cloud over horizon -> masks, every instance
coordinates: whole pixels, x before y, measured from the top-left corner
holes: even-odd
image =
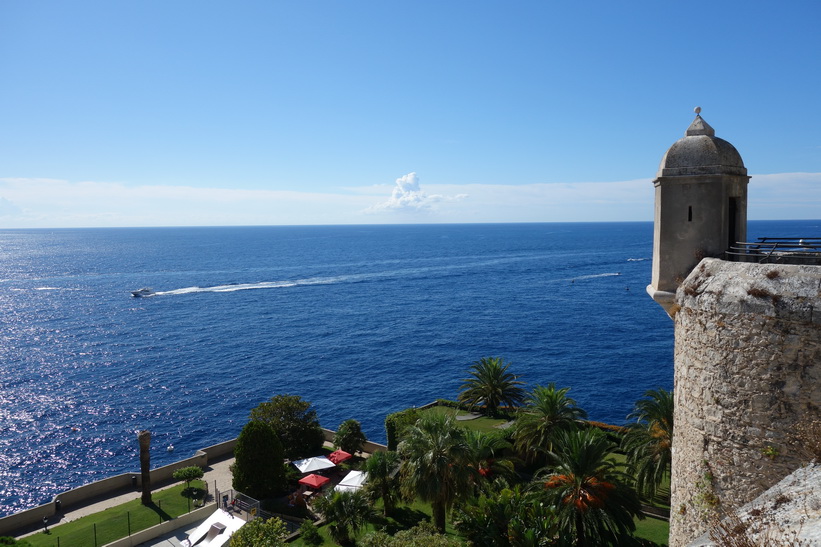
[[[22,213],[22,210],[13,203],[5,198],[0,197],[0,216],[16,216]]]
[[[234,188],[200,188],[183,185],[130,185],[119,182],[73,181],[41,178],[0,178],[0,228],[46,228],[164,226],[308,225],[419,223],[652,221],[654,192],[651,178],[624,181],[509,184],[430,184],[423,190],[415,172],[396,179],[395,186],[383,185],[338,188],[331,191],[312,192]],[[749,186],[749,219],[756,220],[817,219],[821,210],[821,173],[777,173],[753,176]]]
[[[386,201],[373,205],[364,211],[368,213],[374,213],[387,211],[422,212],[431,212],[436,204],[445,201],[457,201],[468,198],[467,194],[458,194],[454,196],[445,196],[438,194],[428,194],[420,188],[419,178],[414,171],[397,179],[390,198]]]

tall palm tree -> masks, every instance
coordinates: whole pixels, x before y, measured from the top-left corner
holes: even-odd
[[[672,393],[662,389],[646,391],[644,398],[637,401],[633,411],[627,418],[635,421],[627,426],[627,432],[623,438],[622,447],[626,453],[631,472],[636,481],[636,488],[641,495],[653,498],[665,476],[669,473],[671,468],[674,402]]]
[[[432,504],[434,525],[441,534],[445,531],[446,514],[456,499],[468,493],[475,470],[470,464],[470,452],[464,438],[464,429],[456,426],[452,419],[439,415],[425,415],[405,431],[404,439],[399,446],[399,453],[403,460],[400,472],[402,494],[408,498],[417,497]]]
[[[587,413],[577,405],[575,400],[567,396],[569,388],[557,389],[553,382],[545,386],[537,385],[525,402],[525,406],[520,411],[514,426],[514,445],[518,452],[523,455],[527,461],[544,462],[544,454],[552,450],[553,438],[559,431],[571,429],[577,426],[581,420],[587,417]]]
[[[470,373],[471,377],[464,380],[458,400],[473,407],[484,405],[488,415],[494,416],[498,414],[499,407],[503,404],[511,407],[518,406],[523,400],[525,393],[520,386],[524,383],[519,381],[517,376],[507,371],[511,363],[505,363],[501,358],[485,357],[476,362],[471,366]]]
[[[142,430],[138,432],[139,453],[141,473],[141,487],[142,485],[141,502],[142,505],[151,505],[152,501],[150,478],[150,446],[151,434],[149,430]]]
[[[329,530],[333,538],[341,545],[353,544],[352,535],[367,524],[374,514],[363,492],[359,491],[349,492],[351,491],[341,492],[335,491],[331,495],[318,498],[315,504],[316,508],[325,518],[329,523]]]
[[[367,474],[368,479],[365,485],[365,489],[377,498],[382,498],[385,517],[393,511],[398,485],[397,475],[400,461],[398,453],[393,451],[381,451],[372,453],[365,461],[364,470]]]
[[[551,467],[545,479],[544,486],[547,501],[555,507],[561,537],[576,547],[610,545],[632,545],[632,533],[635,529],[634,518],[640,515],[640,504],[636,493],[627,485],[629,480],[613,461],[612,453],[616,446],[599,430],[590,428],[560,432],[556,437],[555,450],[550,453]]]

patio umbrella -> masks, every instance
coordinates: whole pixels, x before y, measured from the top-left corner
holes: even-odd
[[[310,474],[305,477],[301,478],[298,482],[314,489],[318,489],[329,482],[331,482],[329,478],[320,475],[314,474]]]
[[[335,464],[338,464],[351,458],[352,456],[351,454],[340,449],[335,451],[328,455],[328,459]]]
[[[324,456],[314,457],[292,462],[301,473],[309,473],[328,468],[334,467],[336,463],[334,463]]]
[[[341,482],[334,487],[334,491],[355,491],[361,488],[367,479],[367,475],[365,472],[361,471],[352,470],[343,478]]]

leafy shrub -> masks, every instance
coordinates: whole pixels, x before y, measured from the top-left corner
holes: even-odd
[[[407,427],[416,423],[420,416],[419,411],[415,408],[411,408],[390,414],[385,418],[385,425],[388,450],[395,451],[404,432]]]
[[[233,488],[259,500],[274,496],[282,491],[285,486],[285,467],[283,463],[283,448],[274,430],[267,423],[252,420],[246,424],[239,436],[234,450],[235,462],[231,468],[233,476]]]
[[[362,450],[362,448],[367,439],[362,431],[360,422],[353,419],[349,419],[340,424],[334,439],[334,446],[353,455],[357,452]]]
[[[187,488],[190,488],[191,481],[200,479],[204,476],[204,472],[199,466],[190,466],[178,469],[173,472],[172,477],[174,480],[187,482],[186,483]]]
[[[251,420],[264,422],[274,430],[284,448],[284,456],[291,461],[314,455],[321,450],[325,438],[314,409],[310,402],[302,400],[299,396],[286,394],[276,396],[252,409],[250,416]]]
[[[324,540],[313,522],[308,519],[302,521],[300,528],[300,537],[304,543],[310,546],[317,546],[322,544]]]
[[[30,547],[31,544],[25,540],[18,540],[12,537],[6,536],[2,536],[4,537],[0,537],[0,545],[10,545],[22,547]]]

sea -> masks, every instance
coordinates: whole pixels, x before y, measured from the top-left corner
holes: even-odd
[[[651,277],[652,222],[586,223],[0,230],[0,516],[48,502],[60,492],[104,477],[139,470],[137,430],[152,431],[152,468],[191,456],[197,449],[237,437],[254,406],[278,394],[295,394],[312,403],[323,426],[334,430],[345,419],[357,419],[370,441],[385,442],[384,418],[389,413],[442,398],[455,399],[472,363],[483,357],[501,357],[529,388],[556,382],[595,420],[621,425],[646,390],[673,387],[673,323],[644,291]],[[818,236],[820,221],[750,221],[748,241],[760,236]],[[151,286],[155,295],[136,299],[130,291]]]

